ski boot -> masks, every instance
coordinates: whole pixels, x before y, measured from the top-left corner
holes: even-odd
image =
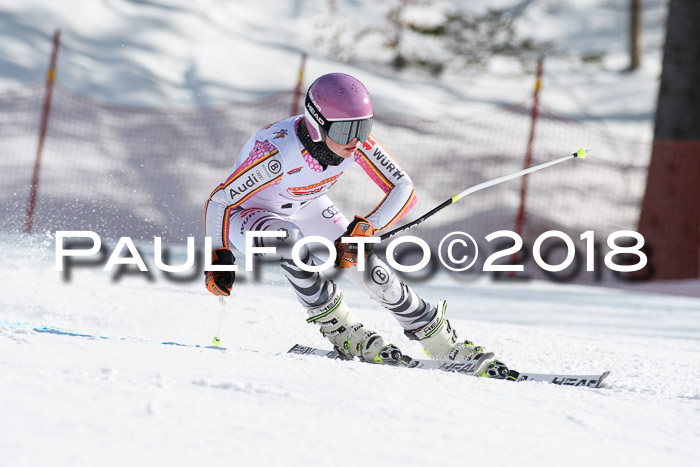
[[[438,359],[459,361],[476,359],[486,351],[483,347],[475,345],[470,341],[457,339],[456,332],[445,317],[447,304],[445,300],[438,301],[436,316],[424,327],[413,331],[405,331],[405,335],[412,340],[418,340],[424,348],[426,355],[433,359]],[[505,364],[494,358],[486,368],[482,374],[475,376],[481,376],[500,379],[508,378],[508,369]]]
[[[338,353],[350,360],[357,357],[365,362],[383,364],[397,364],[402,356],[400,349],[387,341],[380,335],[358,322],[356,318],[343,300],[342,292],[336,286],[333,296],[329,302],[321,306],[307,309],[309,317],[306,322],[318,324],[322,335],[330,341]]]

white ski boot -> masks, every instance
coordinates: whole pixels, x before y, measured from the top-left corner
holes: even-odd
[[[329,302],[321,306],[307,309],[309,317],[306,322],[318,324],[321,332],[334,346],[337,351],[349,359],[357,357],[366,362],[385,364],[397,364],[402,356],[401,351],[394,345],[388,342],[380,335],[358,322],[354,315],[343,300],[343,295],[336,285],[334,294]]]
[[[476,359],[479,355],[485,351],[481,346],[476,346],[471,342],[466,340],[458,342],[456,332],[445,318],[447,304],[445,300],[440,300],[437,305],[437,310],[436,314],[430,322],[423,328],[413,331],[406,331],[405,333],[408,338],[414,340],[418,340],[424,348],[426,355],[434,359],[451,360],[459,361]]]
[[[475,345],[467,340],[458,340],[456,332],[445,317],[447,304],[445,300],[440,300],[437,305],[437,311],[435,317],[423,328],[413,331],[405,331],[406,336],[412,340],[418,340],[422,345],[426,354],[433,359],[452,360],[456,361],[471,360],[476,359],[486,351],[483,347]],[[476,376],[482,376],[501,379],[508,377],[508,367],[498,360],[493,359],[482,374]]]

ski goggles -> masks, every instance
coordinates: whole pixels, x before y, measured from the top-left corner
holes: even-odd
[[[365,142],[369,137],[372,129],[373,121],[373,117],[354,120],[328,121],[323,125],[328,137],[337,143],[343,145],[350,143],[354,138],[358,138],[360,142]]]

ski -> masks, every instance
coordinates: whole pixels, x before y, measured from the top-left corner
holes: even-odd
[[[403,361],[395,366],[404,366],[408,368],[416,368],[458,373],[472,376],[481,374],[495,354],[489,352],[481,355],[476,360],[462,361],[415,359],[408,357],[407,361]],[[520,382],[525,381],[545,382],[558,385],[583,387],[600,388],[603,382],[611,372],[607,371],[598,375],[543,374],[519,372],[511,370],[507,380]],[[338,360],[346,360],[346,358],[334,350],[325,350],[296,344],[287,353],[302,355],[313,355]]]
[[[567,386],[575,386],[597,388],[602,387],[603,381],[607,378],[611,371],[606,371],[598,375],[571,375],[549,374],[525,373],[519,372],[515,381],[525,381],[546,382],[552,384]]]
[[[431,370],[431,369],[468,375],[479,374],[484,370],[486,366],[495,355],[492,353],[488,352],[480,355],[477,359],[465,361],[433,360],[423,359],[413,359],[404,355],[405,360],[398,363],[394,366],[400,366],[408,368],[417,368]],[[336,360],[347,360],[347,358],[334,350],[325,350],[296,344],[287,352],[292,354],[320,356]]]

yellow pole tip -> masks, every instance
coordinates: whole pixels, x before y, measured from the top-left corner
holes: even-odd
[[[218,336],[214,336],[212,340],[212,343],[213,345],[218,347],[221,346],[221,340]]]
[[[579,148],[575,154],[576,157],[582,159],[583,159],[586,157],[587,153],[587,151],[582,148]]]

